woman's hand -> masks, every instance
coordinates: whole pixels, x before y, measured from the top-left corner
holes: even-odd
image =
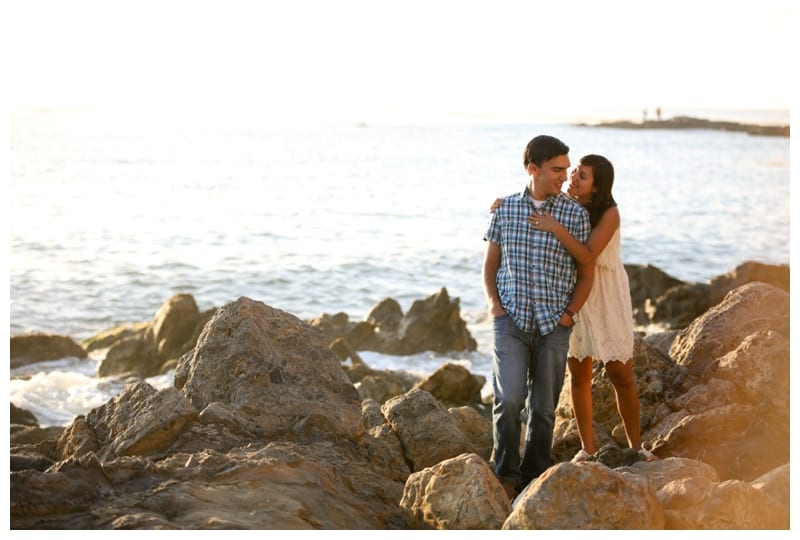
[[[546,212],[545,212],[531,214],[527,219],[528,221],[535,229],[550,232],[554,232],[560,224],[558,221]]]
[[[490,208],[490,213],[492,213],[502,205],[503,199],[501,198],[497,198],[493,203]]]

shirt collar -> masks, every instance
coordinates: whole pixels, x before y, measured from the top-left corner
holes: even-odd
[[[561,194],[555,195],[550,194],[546,198],[544,202],[544,206],[550,206],[554,204],[556,199]],[[529,200],[530,193],[527,184],[520,194],[519,193],[520,200],[525,201]],[[532,195],[531,198],[532,201]]]

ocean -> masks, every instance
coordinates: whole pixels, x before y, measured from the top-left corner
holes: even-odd
[[[402,357],[363,353],[364,361],[378,369],[404,369],[427,375],[449,360],[489,378],[491,333],[480,279],[489,206],[496,197],[522,190],[527,181],[521,159],[526,142],[539,133],[553,134],[568,143],[573,164],[585,153],[602,153],[616,165],[614,193],[622,214],[622,252],[624,263],[653,265],[683,281],[706,282],[748,260],[777,264],[789,263],[789,139],[717,131],[624,130],[563,123],[494,123],[274,125],[252,122],[206,124],[80,111],[14,110],[10,121],[10,335],[43,332],[72,336],[77,342],[120,323],[151,320],[160,306],[175,293],[191,293],[202,311],[247,296],[306,319],[325,313],[344,312],[357,321],[386,296],[396,299],[404,309],[443,288],[460,301],[461,314],[479,345],[476,352],[430,353]],[[10,401],[35,413],[42,425],[65,425],[120,392],[125,381],[94,377],[98,355],[89,360],[63,359],[10,370]],[[150,380],[157,388],[171,385],[171,373]]]

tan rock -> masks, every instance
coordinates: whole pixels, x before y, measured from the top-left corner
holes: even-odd
[[[400,503],[410,527],[420,529],[426,528],[450,530],[485,529],[499,529],[511,510],[511,504],[500,483],[484,459],[475,454],[462,454],[412,474],[407,480]]]
[[[475,453],[475,448],[458,427],[443,405],[429,393],[420,389],[412,389],[406,393],[391,399],[382,406],[382,413],[402,443],[405,457],[413,473],[463,453]]]
[[[617,472],[599,463],[585,462],[578,464],[567,462],[551,467],[525,489],[514,504],[514,509],[503,525],[502,529],[663,529],[664,517],[661,505],[647,480],[639,475]]]

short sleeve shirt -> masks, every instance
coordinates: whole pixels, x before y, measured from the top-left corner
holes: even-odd
[[[527,332],[538,330],[543,336],[554,330],[572,296],[577,276],[577,269],[573,258],[552,233],[534,229],[526,220],[534,211],[534,206],[526,188],[523,192],[505,197],[501,206],[493,212],[484,239],[498,244],[501,249],[501,260],[497,275],[497,286],[502,306],[519,328]],[[591,231],[588,214],[581,204],[564,194],[549,195],[541,209],[557,219],[577,241],[585,243]]]

